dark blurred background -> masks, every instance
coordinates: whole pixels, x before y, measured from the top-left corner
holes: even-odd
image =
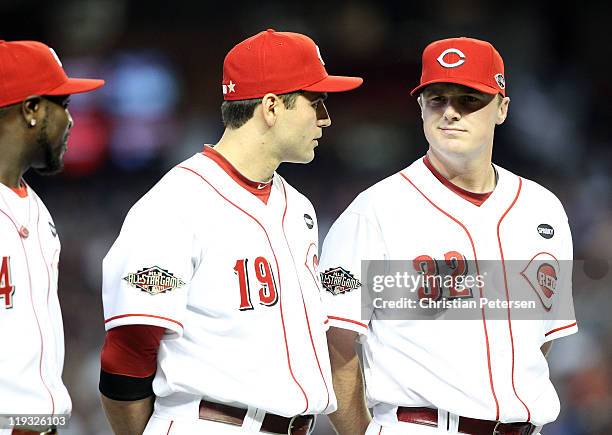
[[[60,267],[60,292],[66,331],[65,379],[73,397],[74,411],[70,427],[62,434],[110,434],[98,400],[99,353],[104,334],[101,306],[101,261],[115,239],[128,208],[170,168],[220,138],[221,69],[224,56],[234,44],[266,28],[306,33],[318,43],[329,73],[364,76],[365,85],[354,92],[329,97],[327,104],[334,125],[326,131],[311,165],[283,165],[278,171],[315,203],[323,238],[332,222],[362,189],[408,165],[426,151],[418,106],[408,93],[420,76],[420,53],[427,43],[444,37],[469,36],[490,40],[505,59],[507,91],[512,100],[507,122],[496,131],[494,162],[546,186],[562,199],[570,219],[577,259],[612,259],[612,138],[611,34],[609,25],[612,8],[607,2],[498,2],[473,0],[417,2],[403,1],[318,2],[244,1],[216,2],[101,0],[42,1],[0,0],[0,39],[39,39],[56,49],[69,75],[105,78],[108,84],[100,91],[72,98],[71,112],[75,122],[62,176],[43,178],[29,172],[27,179],[42,196],[55,219],[63,246]],[[559,421],[544,428],[545,435],[600,435],[612,433],[612,318],[608,285],[574,289],[580,333],[557,341],[550,355],[551,375],[563,402]],[[325,417],[321,417],[315,434],[332,434]]]

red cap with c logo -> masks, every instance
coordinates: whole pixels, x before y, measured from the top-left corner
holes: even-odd
[[[488,94],[500,94],[505,97],[505,87],[504,66],[502,58],[495,48],[489,42],[471,38],[461,37],[436,41],[428,45],[423,52],[422,61],[422,72],[420,84],[410,92],[414,95],[428,85],[435,83],[453,83],[466,86]]]

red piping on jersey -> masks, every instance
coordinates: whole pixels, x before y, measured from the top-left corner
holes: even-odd
[[[165,435],[169,435],[172,427],[173,425],[173,421],[172,419],[168,428],[167,434]]]
[[[381,435],[382,433],[383,428],[381,425],[378,435]]]
[[[184,329],[183,324],[173,319],[160,316],[153,315],[147,314],[125,314],[121,315],[115,316],[105,320],[104,322],[105,324],[113,320],[119,319],[120,318],[136,316],[148,317],[160,319],[172,322],[178,325],[183,329]]]
[[[184,169],[198,176],[218,194],[225,200],[239,210],[251,218],[254,222],[258,224],[263,231],[269,244],[275,260],[279,279],[279,305],[284,337],[288,367],[292,378],[301,391],[305,399],[306,405],[304,410],[308,409],[309,402],[305,391],[294,375],[291,364],[287,340],[286,330],[284,322],[284,318],[282,308],[282,294],[280,268],[277,258],[268,234],[264,226],[253,216],[226,197],[203,176],[194,170],[183,166],[177,166],[177,168]],[[285,213],[286,211],[286,202],[285,204]]]
[[[285,209],[282,220],[282,229],[286,244],[292,258],[298,281],[298,288],[299,286],[302,300],[307,327],[309,333],[311,344],[319,370],[322,379],[326,389],[327,397],[327,402],[323,411],[324,412],[329,405],[330,396],[329,389],[323,374],[313,339],[307,310],[305,304],[304,296],[299,277],[294,256],[291,250],[286,234],[284,226],[285,219],[288,206],[288,200],[284,183],[281,179],[285,201]],[[318,291],[319,288],[315,281],[315,285]],[[307,266],[307,259],[306,257],[305,265]],[[308,256],[308,249],[307,254]]]
[[[400,172],[401,176],[435,208],[450,219],[456,223],[464,230],[470,241],[472,247],[478,275],[480,276],[479,266],[474,243],[470,233],[463,223],[439,207],[420,190],[407,176]],[[495,420],[499,420],[499,403],[495,391],[493,380],[491,361],[489,341],[484,307],[482,307],[482,313],[483,325],[486,342],[487,360],[491,390],[496,406],[496,416]],[[479,289],[480,293],[480,297],[483,298],[483,288]]]
[[[572,322],[574,323],[557,328],[554,329],[544,334],[547,336],[551,334],[559,331],[565,329],[572,327],[577,325],[577,322]]]
[[[333,316],[328,316],[328,319],[337,320],[351,323],[356,324],[365,328],[365,329],[369,329],[367,325],[357,321],[349,319]]]
[[[26,263],[26,267],[28,272],[29,292],[32,308],[35,318],[40,338],[40,348],[39,369],[39,373],[42,383],[44,387],[47,391],[50,397],[51,401],[52,409],[51,414],[55,414],[54,400],[53,396],[50,390],[46,384],[42,372],[42,365],[44,349],[42,332],[34,304],[32,290],[32,282],[28,258],[23,239],[19,233],[18,227],[14,221],[10,218],[10,216],[0,209],[0,210],[13,224],[18,234],[18,237],[21,243]],[[38,224],[36,230],[38,231]],[[38,223],[38,217],[36,222]]]
[[[505,260],[501,241],[500,232],[501,223],[516,203],[519,197],[522,187],[522,179],[518,176],[519,183],[517,191],[514,199],[508,208],[500,218],[497,227],[497,235],[501,259],[502,267],[504,274],[504,282],[507,302],[509,303],[509,290],[507,278],[507,273],[505,265]],[[512,385],[514,393],[517,398],[523,405],[527,412],[527,422],[530,422],[530,411],[526,404],[519,396],[516,390],[515,383],[515,353],[510,310],[509,304],[507,310],[508,325],[510,336],[512,352]]]

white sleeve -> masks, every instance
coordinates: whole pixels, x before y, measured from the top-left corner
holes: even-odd
[[[171,338],[182,335],[189,288],[199,258],[190,224],[184,220],[176,210],[160,201],[154,201],[148,194],[129,211],[119,236],[103,261],[103,300],[105,324],[106,331],[120,325],[135,324],[155,325],[166,328]],[[164,197],[164,201],[170,201],[172,197]]]
[[[369,301],[369,295],[362,293],[362,260],[381,260],[385,258],[385,248],[377,226],[371,222],[363,215],[347,210],[338,219],[332,226],[324,241],[319,269],[324,292],[323,298],[327,311],[330,326],[353,330],[361,334],[366,334],[372,314],[372,305]]]
[[[563,257],[560,261],[560,270],[555,299],[544,323],[543,342],[545,342],[576,333],[578,330],[574,309],[572,293],[573,246],[571,233],[565,212],[562,212],[565,218],[561,227],[560,235],[563,241],[564,247]]]

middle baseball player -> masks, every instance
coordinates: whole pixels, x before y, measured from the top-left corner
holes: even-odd
[[[239,43],[227,55],[224,63],[222,116],[226,129],[220,141],[176,166],[129,211],[119,236],[104,260],[103,302],[107,336],[103,350],[100,389],[105,410],[114,431],[121,434],[225,434],[242,433],[307,434],[313,423],[312,415],[332,412],[336,407],[326,341],[327,318],[322,305],[317,271],[318,233],[316,216],[311,203],[274,171],[283,162],[310,163],[323,128],[332,124],[323,102],[327,93],[351,90],[362,84],[362,78],[328,76],[317,45],[305,35],[268,30]]]

